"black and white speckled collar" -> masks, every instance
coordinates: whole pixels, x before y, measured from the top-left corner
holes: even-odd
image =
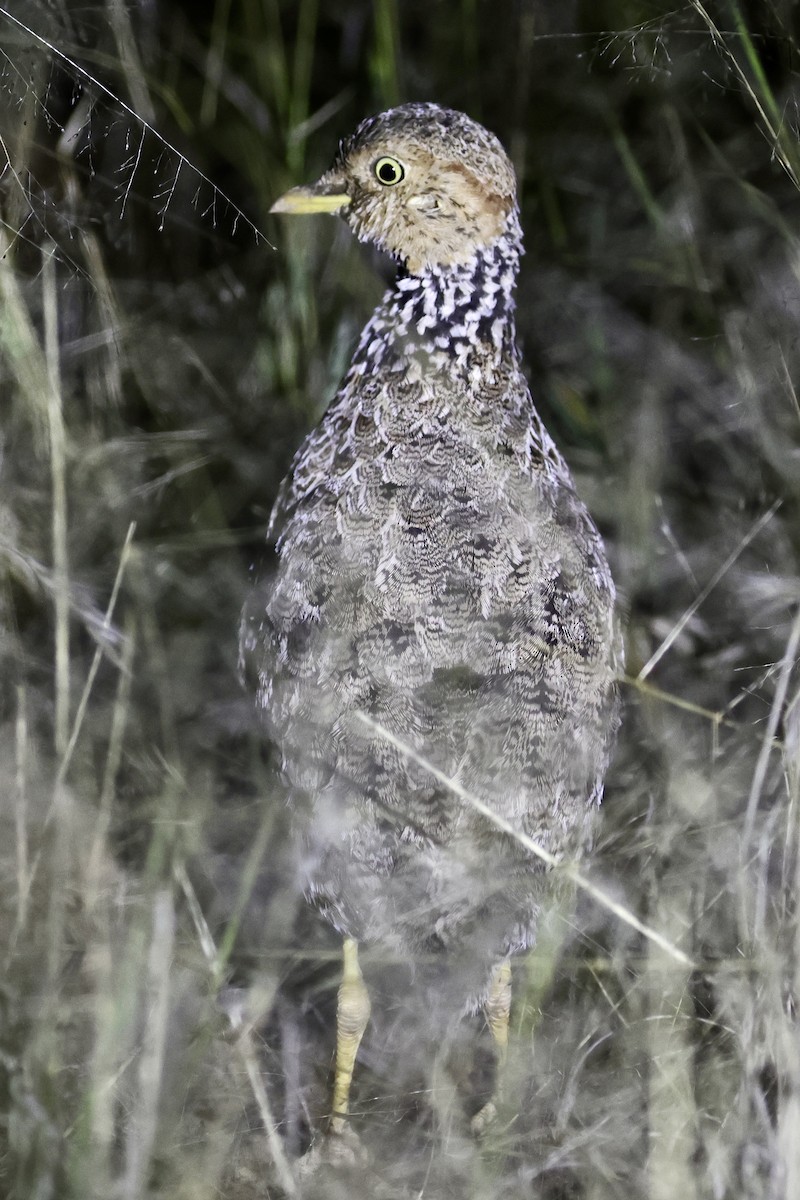
[[[514,293],[522,248],[517,212],[511,212],[503,233],[464,264],[428,267],[413,275],[401,266],[396,279],[364,329],[350,369],[351,376],[369,374],[379,368],[387,371],[408,370],[416,361],[428,371],[456,372],[470,377],[475,369],[485,371],[491,360],[497,361],[515,354]]]

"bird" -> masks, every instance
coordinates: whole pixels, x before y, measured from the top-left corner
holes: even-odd
[[[573,861],[590,843],[619,716],[616,682],[622,664],[614,588],[602,537],[576,490],[567,463],[542,422],[523,371],[515,329],[515,293],[522,246],[515,171],[498,138],[466,114],[432,103],[403,104],[360,122],[318,182],[286,191],[270,208],[276,214],[338,214],[357,237],[394,259],[395,276],[364,328],[343,381],[318,425],[302,441],[276,499],[267,531],[274,564],[257,575],[242,614],[240,656],[264,731],[275,747],[298,830],[301,891],[343,939],[330,1134],[346,1129],[354,1065],[372,1007],[359,960],[359,946],[375,946],[406,959],[446,963],[464,1013],[485,1011],[500,1066],[507,1052],[512,958],[535,944],[538,927],[558,887],[557,876],[515,836],[530,838],[553,860]]]

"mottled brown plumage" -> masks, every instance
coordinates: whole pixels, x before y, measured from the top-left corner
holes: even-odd
[[[600,536],[575,491],[568,468],[536,413],[515,346],[514,293],[521,243],[513,168],[497,139],[465,115],[430,104],[410,104],[365,121],[341,147],[331,170],[312,188],[294,189],[276,205],[276,211],[338,211],[361,240],[374,242],[397,259],[398,275],[365,328],[348,372],[324,419],[300,447],[272,514],[269,538],[276,540],[277,568],[257,584],[244,617],[241,646],[269,735],[280,748],[284,773],[301,817],[305,893],[343,935],[410,955],[442,951],[463,964],[464,989],[478,1002],[485,995],[493,963],[532,944],[549,885],[543,866],[383,737],[365,728],[356,714],[368,715],[553,854],[573,858],[586,842],[603,783],[615,718],[614,679],[619,659],[613,619],[614,590]]]

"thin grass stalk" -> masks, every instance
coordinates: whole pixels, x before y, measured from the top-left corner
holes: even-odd
[[[695,1200],[699,1196],[695,1163],[697,1146],[697,1110],[694,1088],[692,1029],[691,971],[673,962],[661,946],[649,940],[645,979],[649,1009],[647,1019],[649,1072],[648,1085],[648,1200]],[[681,878],[671,879],[669,869],[659,881],[653,916],[654,923],[676,942],[684,941],[692,925],[689,896]]]
[[[137,45],[128,8],[123,4],[122,0],[106,0],[106,8],[110,27],[114,36],[119,64],[123,71],[133,107],[142,119],[152,126],[156,124],[156,115],[152,104],[143,66]]]
[[[49,446],[48,429],[50,390],[47,365],[40,340],[23,297],[20,281],[13,267],[10,241],[4,228],[0,224],[0,299],[4,316],[0,323],[0,344],[8,364],[28,421],[33,431],[37,453]]]
[[[692,6],[707,26],[715,43],[729,62],[758,114],[764,135],[771,146],[773,153],[796,188],[800,189],[800,173],[798,173],[796,142],[792,134],[787,137],[786,127],[738,5],[734,2],[732,6],[736,31],[745,53],[745,58],[753,74],[755,82],[751,81],[725,37],[700,0],[689,0]]]
[[[747,855],[754,828],[756,814],[765,783],[772,744],[785,709],[786,697],[790,681],[797,665],[800,648],[800,608],[798,608],[790,632],[785,651],[780,664],[774,695],[751,785],[748,799],[743,832],[743,852]]]
[[[289,64],[289,53],[283,31],[280,8],[278,0],[245,0],[243,11],[244,25],[252,44],[257,46],[261,40],[264,44],[264,54],[256,55],[254,63],[260,86],[260,93],[271,100],[276,112],[280,115],[284,128],[289,124],[292,90],[291,74]]]
[[[298,14],[298,25],[291,74],[291,89],[289,105],[288,126],[290,132],[307,120],[309,114],[310,94],[316,30],[318,18],[318,0],[302,0]],[[294,139],[290,136],[287,142],[287,162],[291,172],[299,172],[304,164],[306,144],[303,139]]]
[[[111,723],[94,832],[86,867],[87,893],[87,909],[93,911],[98,901],[102,874],[102,865],[108,852],[107,839],[111,824],[116,781],[123,755],[125,729],[131,717],[131,694],[133,678],[133,664],[137,642],[134,622],[130,619],[123,632],[122,656],[119,668],[117,687],[112,713]]]
[[[211,26],[208,50],[203,78],[203,88],[200,106],[200,125],[211,126],[216,118],[219,103],[220,87],[222,79],[230,14],[231,0],[216,0]]]
[[[638,674],[638,680],[645,680],[657,664],[662,659],[691,619],[738,559],[744,550],[769,522],[781,506],[782,500],[776,500],[765,513],[758,518],[694,600],[688,607]]]
[[[15,929],[12,938],[12,945],[20,932],[26,927],[31,879],[29,863],[28,824],[28,774],[29,738],[26,689],[20,685],[17,689],[17,707],[15,727],[15,812],[17,905]]]
[[[175,934],[175,916],[173,896],[170,887],[159,888],[153,898],[151,935],[147,959],[145,986],[146,1020],[137,1073],[137,1094],[134,1107],[129,1119],[125,1142],[125,1171],[121,1194],[124,1200],[139,1200],[146,1192],[146,1182],[156,1141],[159,1122],[159,1102],[163,1076],[171,986],[171,966]]]
[[[399,74],[399,27],[397,10],[395,0],[374,0],[373,9],[375,43],[371,61],[378,96],[385,107],[392,107],[400,103],[401,89]]]
[[[787,917],[793,926],[792,951],[793,960],[790,982],[793,996],[800,995],[800,922],[798,918],[798,899],[800,895],[800,764],[800,687],[784,711],[787,749],[787,787],[789,798],[789,819],[787,823],[791,834],[788,849],[792,872],[785,872],[790,888]],[[777,1137],[785,1174],[787,1196],[800,1195],[800,1057],[794,1013],[782,1013],[782,1022],[784,1054],[788,1069],[787,1091],[780,1108]]]
[[[44,321],[44,348],[48,382],[48,416],[52,501],[52,549],[54,582],[55,692],[54,742],[57,755],[62,762],[66,754],[69,736],[70,696],[70,653],[69,630],[70,594],[67,526],[68,522],[66,464],[66,436],[60,380],[57,297],[56,293],[55,260],[51,247],[43,254],[42,279]]]
[[[59,765],[58,783],[64,782],[81,730],[88,706],[89,700],[101,661],[106,650],[105,639],[109,637],[114,613],[128,559],[135,530],[135,522],[131,522],[124,541],[110,598],[99,634],[99,640],[92,659],[81,696],[77,708],[71,732]]]
[[[289,1197],[293,1198],[299,1195],[297,1184],[278,1132],[270,1101],[262,1079],[260,1066],[253,1042],[250,1024],[245,1024],[241,1012],[235,1008],[229,1008],[226,1013],[231,1027],[237,1034],[236,1045],[244,1066],[263,1124],[272,1158],[282,1187]],[[223,971],[223,964],[199,902],[185,870],[181,865],[177,865],[174,872],[176,880],[186,899],[202,951],[208,965],[212,979],[217,987]]]
[[[274,830],[274,823],[272,815],[266,805],[256,837],[244,863],[236,898],[215,958],[218,971],[223,971],[233,951],[242,920],[253,895],[260,875],[263,870],[265,858]]]

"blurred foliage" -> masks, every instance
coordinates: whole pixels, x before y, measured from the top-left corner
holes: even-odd
[[[249,1197],[285,1194],[574,1198],[781,1198],[800,1195],[800,1064],[795,1018],[799,956],[795,893],[800,727],[797,672],[800,530],[797,6],[787,0],[672,5],[644,0],[296,0],[18,1],[0,8],[0,412],[0,588],[3,978],[0,987],[0,1190],[10,1197]],[[697,964],[689,971],[587,900],[516,973],[515,1044],[506,1110],[487,1145],[475,1147],[431,1085],[429,1053],[402,969],[367,960],[376,1011],[357,1076],[357,1123],[367,1158],[294,1185],[294,1160],[324,1122],[338,966],[335,941],[296,901],[280,791],[236,669],[238,615],[277,487],[301,438],[327,405],[388,270],[327,218],[285,222],[266,216],[275,195],[325,169],[338,142],[365,114],[413,98],[464,108],[500,135],[517,165],[527,249],[519,300],[519,334],[540,406],[609,542],[628,642],[626,714],[591,873],[616,899],[680,945]],[[467,1097],[481,1088],[480,1061],[458,1084]],[[252,1036],[226,1032],[242,1008]]]

